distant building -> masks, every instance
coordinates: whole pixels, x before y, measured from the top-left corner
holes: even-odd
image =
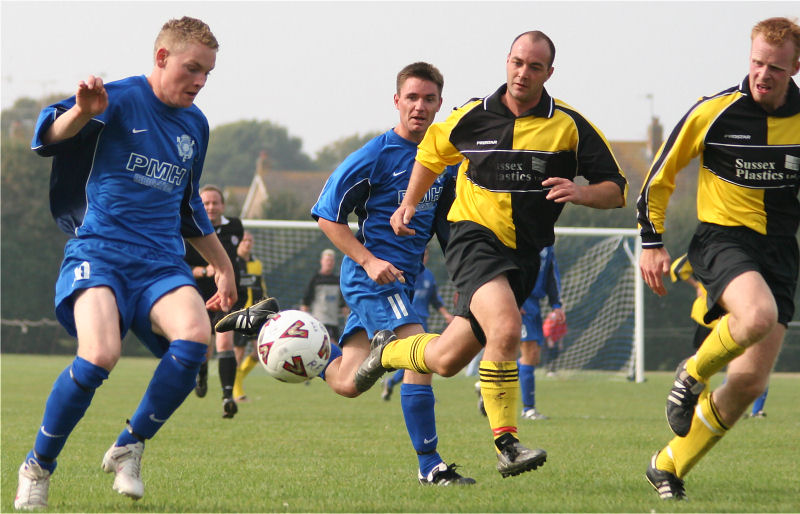
[[[651,159],[654,157],[663,142],[663,126],[661,125],[657,116],[652,116],[651,123],[648,127],[647,135],[648,139],[648,152]]]
[[[241,207],[241,219],[255,219],[262,218],[265,207],[273,196],[283,193],[289,193],[301,203],[310,209],[316,201],[325,182],[330,175],[331,171],[312,171],[272,170],[269,163],[269,158],[266,151],[262,151],[256,161],[255,172],[249,188],[247,188],[244,198],[237,202]],[[233,194],[232,187],[225,192]]]

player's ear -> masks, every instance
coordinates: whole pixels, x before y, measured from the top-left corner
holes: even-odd
[[[169,52],[166,48],[162,47],[156,51],[155,62],[158,67],[163,68],[166,66],[166,62]]]

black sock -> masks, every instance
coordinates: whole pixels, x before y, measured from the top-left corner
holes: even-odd
[[[222,388],[223,398],[232,398],[232,392],[236,374],[236,369],[237,365],[235,356],[231,350],[230,355],[227,355],[228,352],[221,352],[218,356],[218,360],[220,381]]]

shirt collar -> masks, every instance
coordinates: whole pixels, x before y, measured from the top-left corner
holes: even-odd
[[[484,98],[483,105],[485,110],[506,116],[516,117],[502,101],[501,99],[505,94],[507,90],[507,84],[503,84],[492,94]],[[532,108],[527,111],[522,113],[519,117],[534,116],[548,118],[552,117],[554,112],[554,102],[552,98],[548,93],[546,89],[543,89],[540,101]]]
[[[800,113],[800,90],[792,78],[790,81],[787,93],[787,100],[782,106],[768,115],[778,117],[788,117]],[[739,87],[740,92],[748,97],[752,100],[751,91],[749,87],[749,75],[744,78]]]

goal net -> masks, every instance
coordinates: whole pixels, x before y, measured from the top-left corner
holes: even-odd
[[[643,381],[643,362],[642,324],[643,316],[642,285],[638,269],[638,242],[636,229],[567,228],[556,227],[555,255],[561,272],[562,300],[569,330],[561,344],[562,349],[552,364],[558,370],[595,370],[619,373],[637,381]],[[314,222],[259,220],[243,220],[245,226],[254,236],[254,253],[262,262],[269,295],[277,298],[283,309],[298,308],[309,280],[318,271],[321,251],[333,246]],[[436,277],[440,294],[446,306],[452,306],[454,287],[448,279],[442,254],[434,238],[431,243],[428,267]],[[429,319],[429,331],[440,332],[444,327],[444,318],[433,310]],[[543,318],[550,311],[546,301],[542,300]],[[341,260],[341,253],[337,252],[337,270]]]

